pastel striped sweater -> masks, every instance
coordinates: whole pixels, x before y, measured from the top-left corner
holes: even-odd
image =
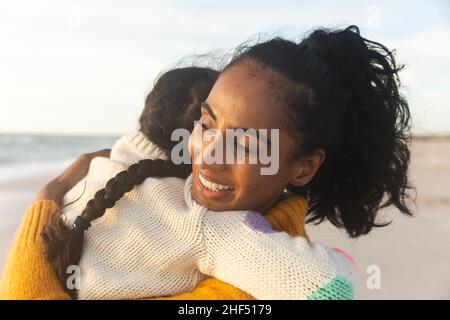
[[[193,290],[207,276],[212,276],[241,289],[257,299],[350,299],[354,297],[354,268],[350,261],[341,253],[317,243],[312,243],[302,237],[295,237],[272,229],[269,223],[261,214],[250,211],[238,211],[216,212],[206,209],[191,198],[192,175],[185,180],[174,178],[150,178],[127,194],[101,218],[95,221],[85,235],[85,242],[81,262],[81,285],[78,296],[82,299],[135,299],[154,296],[171,295]],[[81,199],[70,206],[66,212],[67,223],[71,224],[75,216],[79,214],[93,194],[105,185],[107,180],[130,165],[144,158],[165,158],[164,154],[141,134],[137,133],[126,136],[119,140],[113,148],[110,159],[102,158],[94,159],[86,179],[86,189]],[[68,202],[78,197],[85,185],[82,181],[64,199]]]

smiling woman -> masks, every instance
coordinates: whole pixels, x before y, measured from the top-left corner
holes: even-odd
[[[192,196],[201,203],[216,210],[239,209],[250,209],[265,213],[287,188],[296,194],[309,194],[311,219],[321,221],[326,218],[338,226],[345,227],[352,237],[368,233],[375,224],[375,217],[384,194],[389,197],[385,205],[394,204],[404,213],[411,213],[404,203],[408,186],[406,173],[409,159],[407,143],[409,135],[409,111],[407,103],[397,91],[397,76],[398,68],[392,55],[384,46],[362,38],[355,26],[345,30],[330,32],[323,30],[317,30],[299,44],[280,39],[276,39],[248,48],[243,48],[220,76],[203,106],[200,120],[206,127],[222,131],[238,127],[279,129],[278,159],[279,169],[275,175],[265,176],[257,173],[258,166],[230,164],[193,164],[194,177],[198,181],[204,180],[232,186],[233,190],[226,193],[207,190],[199,183],[195,183]],[[202,157],[206,146],[191,141],[191,154]]]
[[[289,179],[296,179],[301,182],[306,183],[314,174],[323,160],[323,153],[319,151],[310,159],[302,161],[301,176],[298,175],[299,163],[290,163],[290,152],[295,149],[295,140],[274,115],[265,93],[267,89],[266,74],[255,75],[255,66],[236,65],[223,73],[215,84],[203,107],[200,120],[208,127],[223,131],[239,128],[251,128],[257,130],[264,129],[279,132],[279,140],[271,146],[271,150],[276,149],[275,155],[279,170],[274,175],[261,175],[262,163],[256,165],[235,163],[231,164],[223,163],[208,164],[205,160],[201,163],[193,162],[193,171],[195,183],[192,197],[209,208],[216,210],[249,209],[264,213],[281,197]],[[231,185],[234,189],[218,199],[214,192],[205,191],[199,182],[199,176],[213,182]],[[190,145],[190,151],[194,158],[203,157],[210,143],[204,139],[200,145],[192,138]]]
[[[277,149],[279,170],[273,175],[261,175],[261,162],[254,164],[193,162],[192,166],[174,164],[167,156],[173,145],[168,147],[143,131],[122,137],[113,148],[110,159],[98,158],[93,161],[87,177],[89,183],[81,199],[65,212],[66,221],[58,216],[45,234],[48,255],[65,285],[67,266],[79,264],[83,272],[78,298],[139,298],[190,290],[208,275],[229,283],[258,299],[350,299],[354,297],[354,266],[345,254],[310,241],[305,236],[293,237],[272,227],[266,220],[271,208],[292,199],[287,206],[294,210],[305,199],[294,195],[308,195],[310,220],[329,220],[355,237],[371,231],[379,208],[392,204],[405,213],[410,213],[405,204],[407,182],[409,118],[408,105],[398,92],[397,66],[391,52],[380,44],[361,37],[357,28],[353,26],[340,30],[316,30],[299,44],[278,38],[241,50],[212,85],[209,71],[200,72],[213,87],[202,96],[193,94],[193,81],[184,82],[184,94],[178,89],[175,95],[166,90],[162,96],[183,98],[181,118],[172,117],[167,110],[177,106],[159,98],[153,111],[163,122],[150,122],[150,132],[171,136],[164,124],[170,127],[186,117],[200,118],[202,124],[221,133],[229,129],[277,130],[279,134]],[[193,140],[194,130],[188,145],[193,158],[202,157],[217,140]],[[76,187],[68,195],[80,195]],[[200,115],[194,109],[201,103]]]

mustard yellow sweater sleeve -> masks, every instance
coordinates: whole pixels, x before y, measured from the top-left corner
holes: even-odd
[[[25,299],[66,300],[71,298],[60,285],[57,277],[44,255],[44,245],[40,235],[50,218],[60,210],[59,206],[51,201],[44,200],[35,202],[27,211],[17,233],[15,241],[0,282],[0,299]],[[306,199],[299,197],[292,197],[274,206],[266,216],[275,229],[285,231],[292,235],[307,237],[303,227],[307,206]],[[214,278],[209,278],[200,283],[194,291],[175,296],[158,298],[159,299],[184,300],[245,300],[254,299],[250,295],[226,283]]]
[[[59,211],[59,206],[51,201],[44,200],[36,202],[28,209],[16,234],[16,238],[11,251],[0,282],[0,299],[19,300],[29,300],[33,299],[52,300],[63,300],[70,299],[61,286],[54,271],[46,260],[44,254],[44,243],[40,236],[44,227],[53,215]]]

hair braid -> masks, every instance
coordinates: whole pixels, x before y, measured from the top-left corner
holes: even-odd
[[[129,192],[136,186],[142,184],[148,177],[172,177],[187,178],[193,169],[190,165],[177,165],[172,162],[159,159],[154,160],[146,159],[132,165],[126,170],[120,172],[113,178],[109,180],[104,188],[96,192],[94,198],[88,201],[85,208],[80,215],[88,225],[93,221],[103,216],[106,210],[113,207],[125,194]],[[87,228],[76,225],[72,228],[67,227],[60,217],[56,217],[56,220],[46,226],[43,236],[47,249],[46,251],[47,259],[52,265],[58,276],[65,290],[75,299],[75,290],[70,290],[66,284],[68,279],[67,268],[72,265],[77,265],[81,257],[84,232]]]

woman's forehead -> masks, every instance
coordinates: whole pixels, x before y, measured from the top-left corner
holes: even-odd
[[[221,75],[213,87],[209,96],[206,101],[208,105],[216,116],[216,120],[228,123],[233,126],[272,129],[280,129],[280,124],[277,120],[278,108],[274,107],[273,99],[270,91],[267,86],[267,82],[263,74],[254,72],[253,68],[250,68],[244,64],[240,64],[230,68]]]

